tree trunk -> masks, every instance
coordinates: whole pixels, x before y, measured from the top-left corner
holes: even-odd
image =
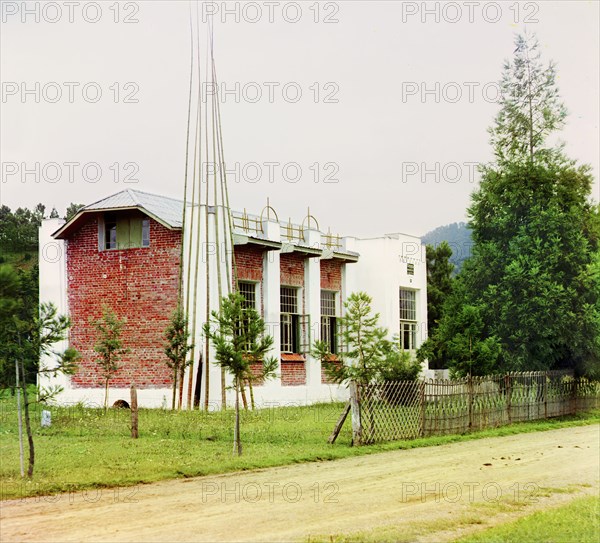
[[[252,379],[249,379],[248,384],[249,388],[251,405],[251,409],[254,410],[255,408],[255,401],[254,397],[253,388]]]
[[[34,443],[33,438],[30,420],[29,409],[29,404],[26,387],[27,386],[23,361],[21,358],[20,362],[21,378],[23,395],[25,420],[28,439],[29,451],[29,457],[28,470],[27,474],[30,479],[33,476],[35,457]]]
[[[236,393],[235,406],[235,416],[234,439],[234,444],[233,455],[237,454],[238,456],[242,456],[242,446],[240,438],[240,407],[239,403],[240,387],[240,382],[239,377],[236,376],[235,381],[235,389]]]
[[[173,374],[173,379],[172,400],[172,410],[175,410],[177,394],[177,379],[178,373],[177,369],[174,369]]]
[[[245,390],[245,386],[243,381],[242,379],[240,387],[241,389],[241,394],[243,406],[244,410],[248,411],[248,404]]]
[[[107,413],[108,408],[108,404],[109,384],[109,377],[107,377],[105,381],[105,395],[104,408],[104,412]]]

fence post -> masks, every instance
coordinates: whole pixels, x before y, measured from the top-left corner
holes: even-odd
[[[511,378],[510,374],[506,374],[505,377],[506,402],[508,423],[511,424],[512,422],[511,405],[512,387]]]
[[[130,389],[130,393],[131,405],[130,404],[132,425],[131,428],[131,435],[133,439],[137,439],[139,434],[138,433],[138,413],[137,392],[135,386],[131,385]]]
[[[548,381],[549,375],[547,371],[544,374],[543,392],[544,410],[544,418],[547,419],[548,417],[548,407],[547,403]]]
[[[359,389],[355,381],[350,381],[350,399],[351,409],[352,431],[353,436],[352,441],[353,445],[362,445],[362,425],[360,407]]]
[[[425,392],[425,381],[423,380],[420,384],[419,398],[420,406],[421,424],[420,433],[421,437],[425,437],[425,427],[426,415]]]
[[[468,381],[468,427],[469,433],[472,429],[473,421],[473,390],[472,377],[469,372]]]

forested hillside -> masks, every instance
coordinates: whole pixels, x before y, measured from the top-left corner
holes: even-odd
[[[444,241],[448,242],[452,250],[452,255],[449,261],[455,266],[454,271],[455,274],[459,272],[464,261],[470,256],[472,243],[470,231],[465,222],[459,222],[438,227],[424,235],[422,238],[423,243],[437,247]]]

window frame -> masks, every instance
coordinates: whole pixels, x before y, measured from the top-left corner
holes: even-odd
[[[98,221],[98,249],[100,252],[109,251],[135,249],[144,249],[151,247],[151,222],[149,217],[142,213],[132,213],[113,211],[107,211],[100,215]],[[139,237],[139,243],[132,244],[131,239],[131,232],[137,230]],[[132,222],[136,224],[137,229],[132,229]],[[120,238],[126,238],[127,242],[120,241]],[[125,224],[127,224],[126,231],[123,230]]]
[[[399,339],[401,349],[413,351],[417,349],[417,291],[400,287],[399,290]]]
[[[280,288],[280,349],[281,353],[290,354],[301,354],[302,348],[302,327],[306,326],[305,319],[306,316],[299,312],[301,289],[297,287],[293,287],[282,285]],[[293,291],[293,296],[290,295]]]
[[[321,303],[320,309],[321,319],[321,327],[320,331],[321,335],[321,341],[325,341],[329,348],[330,354],[337,354],[339,350],[338,347],[337,299],[339,294],[338,291],[333,291],[321,289],[320,297]],[[331,299],[325,300],[323,295],[331,295]]]

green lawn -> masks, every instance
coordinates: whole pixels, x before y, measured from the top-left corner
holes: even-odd
[[[598,543],[600,536],[600,498],[593,496],[576,499],[567,505],[538,512],[512,522],[497,526],[458,540],[457,543]]]
[[[600,422],[600,411],[589,414],[537,422],[518,424],[466,435],[433,437],[360,447],[350,447],[351,437],[350,422],[348,418],[336,444],[328,445],[327,439],[343,408],[343,404],[322,404],[305,407],[281,407],[242,413],[242,438],[245,453],[239,458],[232,455],[233,410],[210,413],[198,411],[173,412],[157,409],[141,409],[139,415],[140,439],[130,439],[130,410],[110,409],[106,416],[101,409],[52,407],[52,427],[40,428],[40,406],[32,412],[36,450],[36,464],[33,481],[22,481],[19,472],[19,456],[16,399],[6,394],[0,401],[0,498],[6,499],[99,487],[132,485],[172,478],[195,476],[313,461],[322,461],[383,451],[436,445],[458,441],[595,423]]]

